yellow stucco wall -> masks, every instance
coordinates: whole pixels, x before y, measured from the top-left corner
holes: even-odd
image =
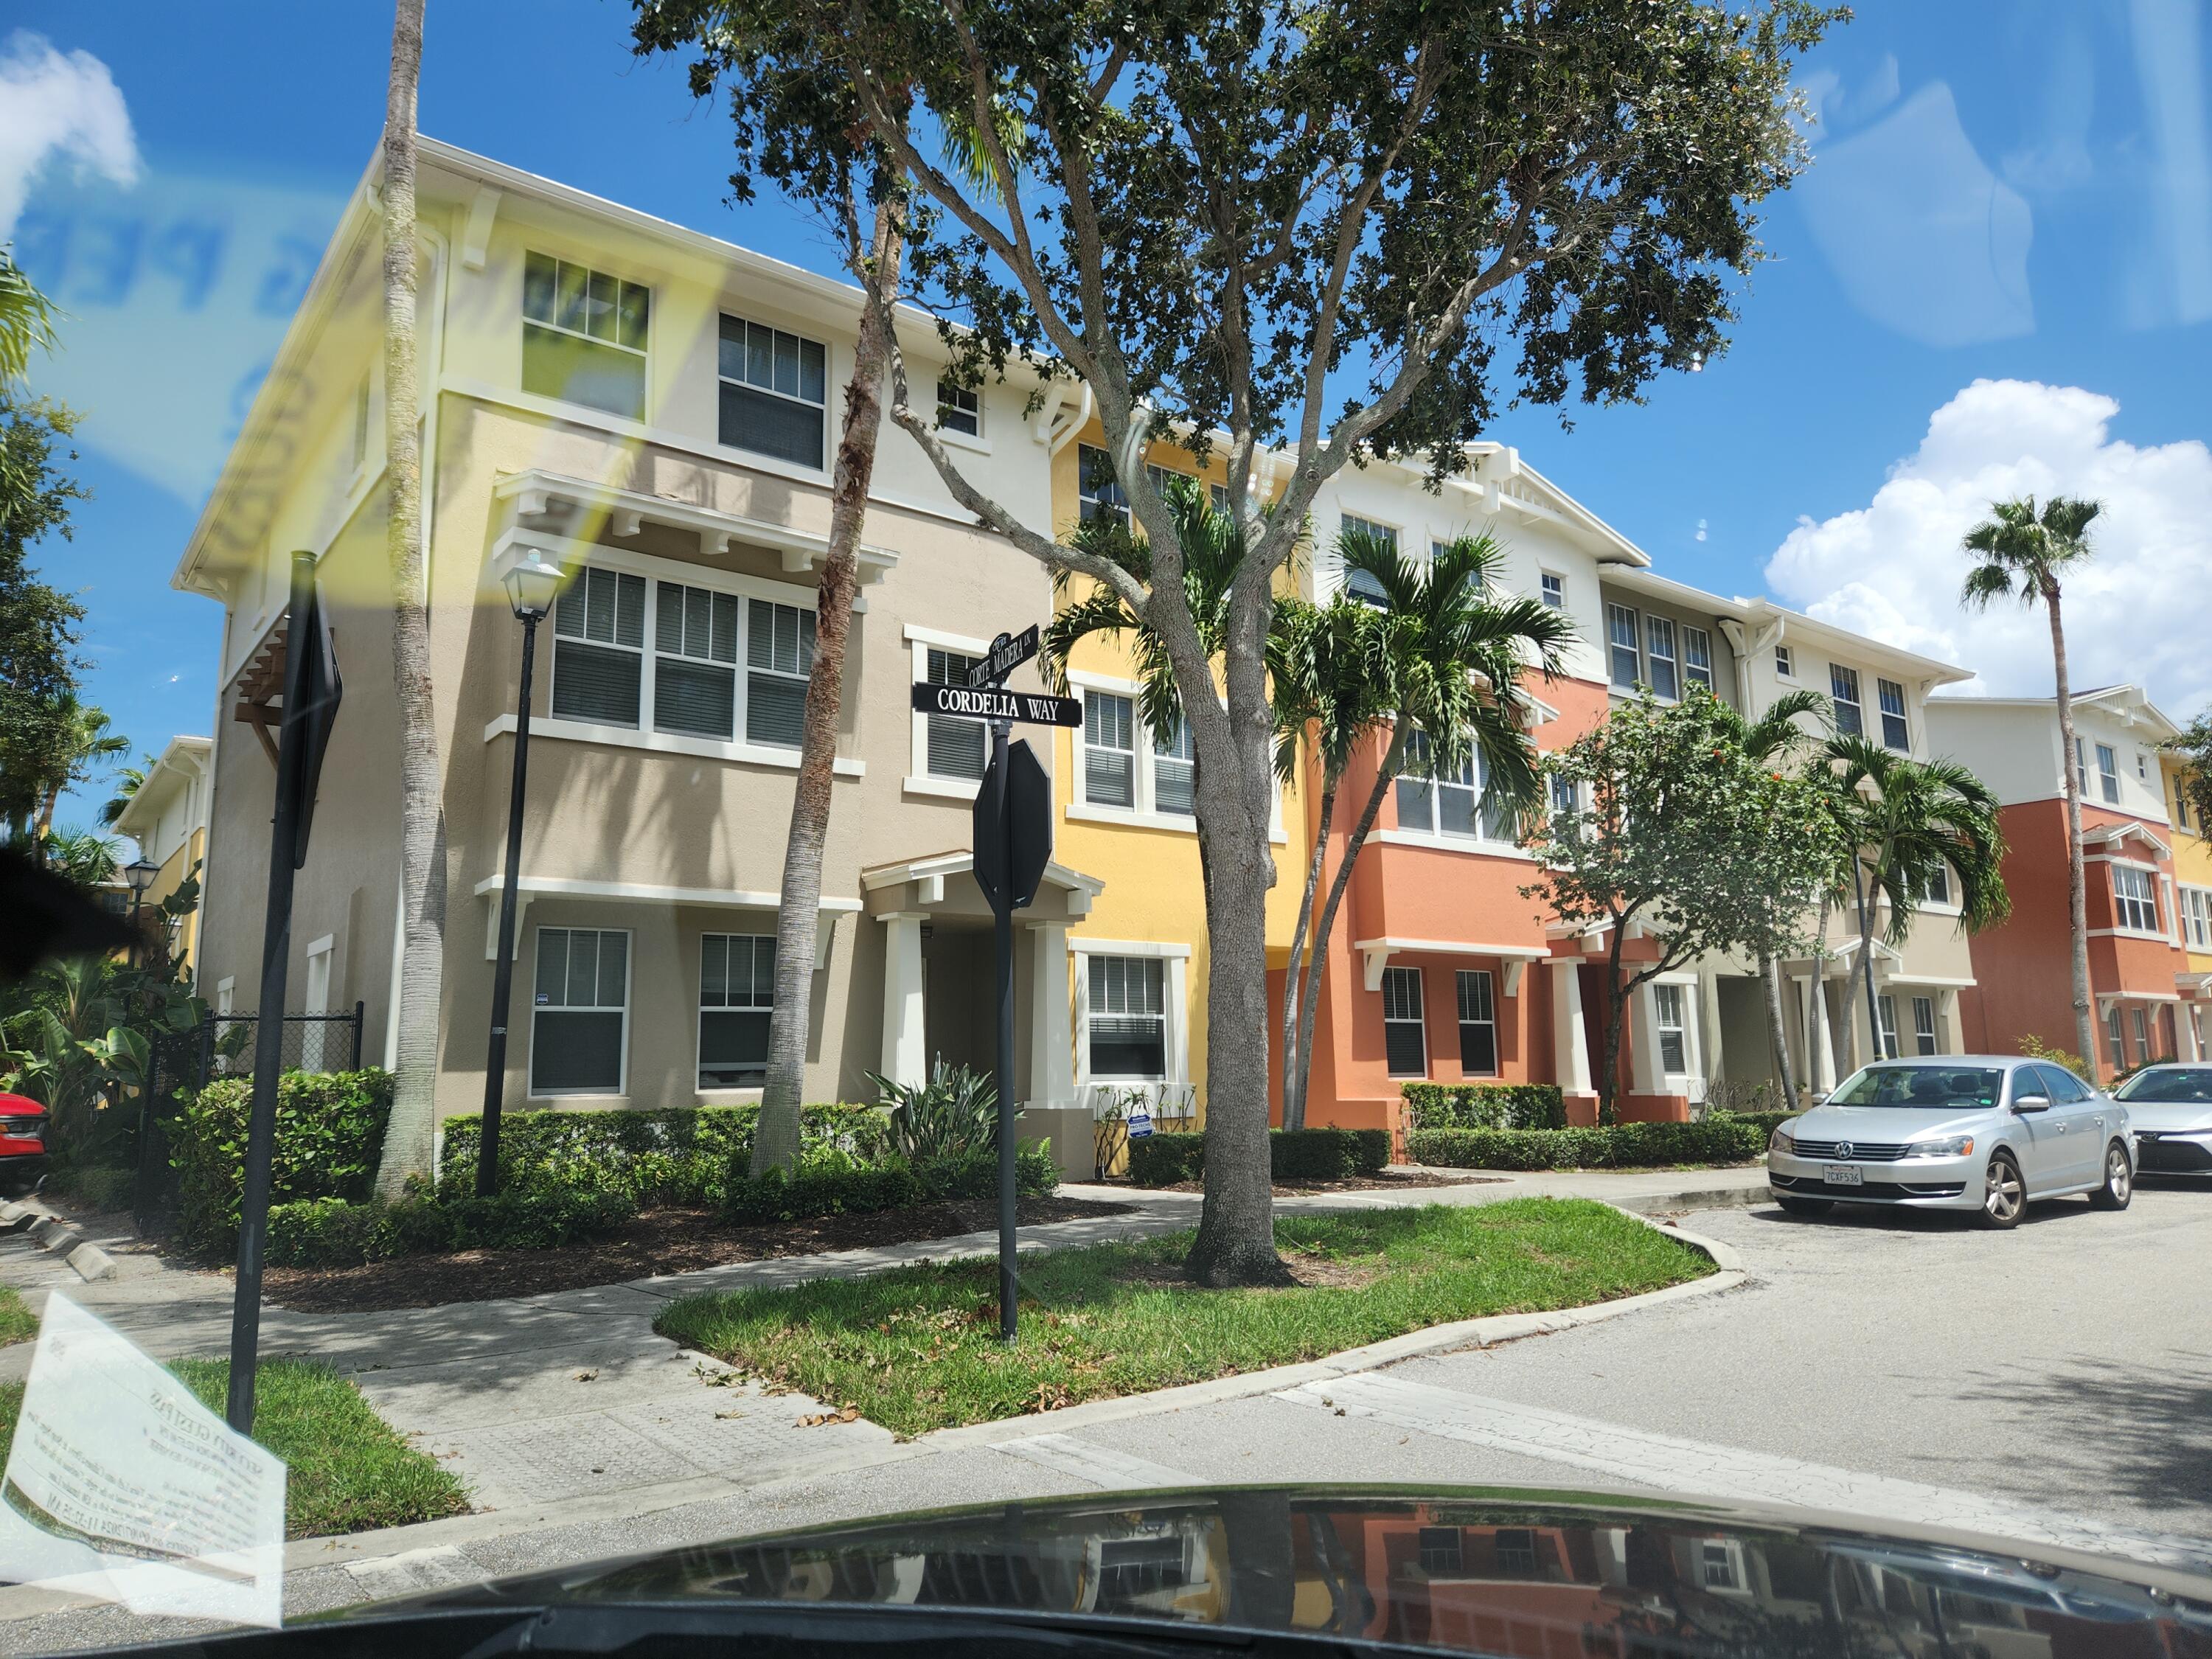
[[[2191,828],[2173,827],[2172,838],[2176,883],[2212,890],[2212,841],[2206,837],[2193,810],[2190,814]],[[2178,785],[2190,769],[2177,757],[2160,755],[2162,781],[2170,818],[2173,816]],[[2212,952],[2192,949],[2188,953],[2191,973],[2212,973]]]
[[[1104,890],[1070,938],[1188,945],[1191,951],[1184,977],[1183,1030],[1187,1033],[1188,1079],[1196,1085],[1201,1106],[1205,1075],[1207,952],[1203,890],[1195,830],[1070,818],[1067,809],[1079,805],[1075,747],[1081,732],[1055,730],[1056,860],[1103,881]],[[1268,896],[1267,933],[1272,959],[1286,952],[1296,915],[1308,846],[1305,813],[1295,784],[1283,790],[1280,818],[1284,838],[1274,846],[1278,878]],[[1103,445],[1103,432],[1096,419],[1052,459],[1054,530],[1065,536],[1079,518],[1079,450],[1081,444]],[[1072,672],[1134,682],[1138,670],[1127,641],[1093,637],[1079,646],[1069,665]],[[1201,471],[1188,452],[1170,444],[1154,444],[1147,459],[1170,470],[1224,483],[1224,464],[1217,454]],[[1066,597],[1073,602],[1090,590],[1088,580],[1074,579]],[[1082,999],[1086,988],[1071,979],[1071,996]],[[1291,591],[1288,574],[1278,578],[1279,588]],[[1083,1075],[1082,1055],[1077,1055],[1077,1076]]]

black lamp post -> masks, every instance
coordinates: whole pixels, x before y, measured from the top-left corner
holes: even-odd
[[[514,614],[523,625],[523,648],[497,951],[490,1018],[477,1190],[480,1196],[490,1196],[497,1188],[498,1139],[504,1082],[531,714],[536,627],[550,611],[565,574],[536,549],[519,549],[501,578]]]
[[[143,896],[159,874],[161,866],[145,859],[143,854],[120,872],[133,894],[130,920],[133,933],[137,933]],[[134,957],[139,945],[135,942],[132,949]]]

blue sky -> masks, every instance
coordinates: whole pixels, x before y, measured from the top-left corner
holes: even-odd
[[[2197,0],[1871,0],[1805,66],[1800,78],[1817,115],[1813,173],[1768,213],[1768,262],[1745,294],[1733,349],[1699,374],[1662,381],[1638,408],[1510,414],[1496,434],[1653,554],[1662,572],[1725,593],[1763,592],[1978,671],[1988,690],[2047,693],[2049,666],[2027,618],[1959,617],[1957,532],[1990,495],[2027,489],[2098,494],[2109,506],[2100,572],[2075,586],[2076,683],[2137,678],[2179,718],[2212,699],[2212,653],[2203,647],[2212,586],[2212,458],[2206,455],[2203,387],[2212,361],[2212,131],[2204,96],[2211,40]],[[98,495],[80,512],[76,541],[46,552],[49,578],[84,591],[96,664],[89,690],[142,750],[212,720],[216,607],[166,586],[236,416],[381,125],[390,9],[356,0],[179,8],[16,1],[9,21],[28,34],[0,40],[0,81],[61,60],[91,112],[44,103],[56,142],[0,134],[0,222],[15,213],[19,257],[72,313],[66,351],[38,380],[85,409],[83,474]],[[724,202],[727,134],[719,109],[693,105],[677,64],[636,63],[626,51],[627,7],[598,0],[430,0],[420,125],[427,133],[807,265],[834,267],[820,232],[772,201],[736,210]],[[125,140],[94,84],[103,68],[128,118]]]

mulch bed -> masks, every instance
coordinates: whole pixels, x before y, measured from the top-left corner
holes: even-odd
[[[1272,1188],[1276,1196],[1297,1196],[1334,1192],[1407,1189],[1474,1184],[1496,1184],[1509,1178],[1494,1176],[1471,1176],[1424,1170],[1419,1172],[1389,1171],[1379,1176],[1356,1176],[1311,1181],[1277,1181]],[[1203,1193],[1203,1180],[1176,1182],[1162,1188],[1132,1190]]]
[[[345,1269],[268,1268],[264,1271],[264,1296],[273,1305],[301,1312],[350,1312],[423,1307],[512,1297],[607,1285],[734,1263],[947,1237],[994,1228],[997,1211],[990,1205],[947,1202],[890,1211],[828,1216],[790,1222],[740,1224],[726,1222],[712,1211],[671,1208],[643,1212],[615,1237],[556,1249],[491,1249],[404,1257]],[[1017,1219],[1024,1225],[1128,1213],[1130,1206],[1047,1195],[1020,1200]]]

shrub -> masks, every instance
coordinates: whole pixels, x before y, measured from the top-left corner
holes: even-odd
[[[1563,1092],[1559,1085],[1547,1084],[1458,1083],[1413,1082],[1401,1086],[1409,1129],[1453,1127],[1515,1129],[1557,1129],[1567,1127]]]
[[[896,1156],[876,1166],[861,1166],[836,1154],[802,1163],[799,1173],[787,1178],[780,1171],[732,1185],[724,1211],[733,1221],[750,1222],[787,1220],[830,1214],[874,1212],[948,1200],[995,1200],[999,1188],[996,1153],[985,1149],[959,1159],[941,1159],[915,1166]],[[1017,1151],[1016,1189],[1022,1194],[1048,1194],[1056,1187],[1060,1176],[1047,1140],[1024,1144]]]
[[[1134,1184],[1145,1187],[1163,1187],[1201,1177],[1203,1168],[1204,1136],[1200,1133],[1176,1133],[1131,1139],[1128,1143],[1128,1172]]]
[[[749,1172],[759,1107],[749,1104],[651,1109],[537,1110],[501,1115],[500,1190],[563,1189],[617,1194],[640,1207],[659,1204],[710,1206],[722,1202],[733,1168],[741,1184]],[[886,1115],[878,1107],[817,1103],[801,1109],[802,1157],[833,1149],[866,1161],[882,1157],[890,1146]],[[481,1117],[472,1115],[447,1120],[439,1184],[447,1192],[473,1190],[481,1142]]]
[[[270,1265],[309,1267],[347,1267],[415,1255],[475,1249],[555,1249],[605,1235],[635,1215],[635,1206],[618,1194],[542,1188],[532,1192],[502,1192],[490,1198],[410,1196],[398,1201],[352,1203],[335,1199],[312,1200],[271,1206],[266,1256]]]
[[[271,1170],[271,1206],[318,1199],[363,1200],[372,1187],[392,1097],[392,1076],[380,1069],[341,1073],[283,1073],[279,1081]],[[216,1079],[186,1098],[167,1125],[172,1165],[177,1172],[176,1215],[179,1240],[187,1249],[219,1253],[234,1248],[252,1085],[250,1077]]]
[[[1328,1180],[1378,1174],[1388,1165],[1391,1149],[1390,1133],[1385,1129],[1317,1128],[1270,1131],[1271,1177],[1279,1181]],[[1129,1144],[1129,1174],[1138,1186],[1158,1187],[1203,1177],[1205,1135],[1172,1133],[1133,1139]]]
[[[943,1160],[957,1160],[994,1147],[999,1116],[994,1080],[964,1066],[949,1066],[940,1057],[925,1085],[902,1085],[874,1073],[867,1074],[886,1102],[894,1148],[910,1163],[917,1165]]]
[[[2095,1070],[2084,1058],[2062,1048],[2045,1043],[2038,1035],[2029,1034],[2022,1037],[2017,1045],[2019,1054],[2032,1059],[2057,1065],[2070,1072],[2080,1080],[2094,1082]]]
[[[1641,1122],[1532,1131],[1448,1127],[1411,1131],[1407,1138],[1409,1156],[1416,1162],[1434,1166],[1527,1170],[1587,1168],[1626,1168],[1748,1162],[1763,1156],[1772,1129],[1787,1114],[1719,1114],[1695,1122]]]

